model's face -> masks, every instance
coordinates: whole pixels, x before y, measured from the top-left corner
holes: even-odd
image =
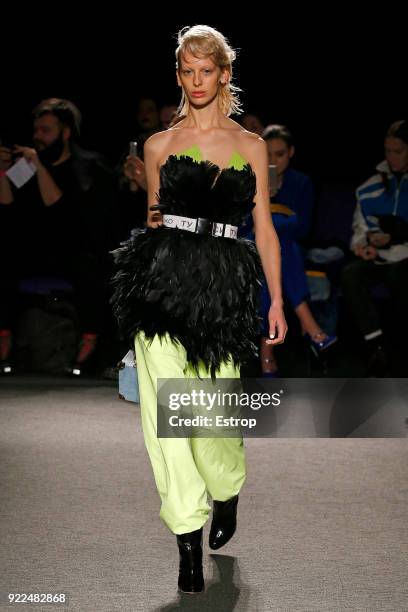
[[[33,142],[37,150],[40,151],[53,144],[57,139],[62,138],[65,140],[65,131],[58,119],[54,116],[50,114],[46,114],[34,120],[33,129]]]
[[[180,66],[177,72],[177,78],[178,84],[182,86],[190,104],[196,107],[200,107],[204,106],[213,100],[217,95],[221,86],[221,81],[227,83],[229,76],[228,70],[221,70],[210,57],[206,57],[198,58],[187,52],[180,58]]]
[[[291,159],[294,153],[294,147],[289,147],[284,139],[278,138],[274,138],[267,140],[267,144],[269,164],[273,164],[277,166],[277,171],[278,175],[282,175],[288,167]]]
[[[385,140],[385,152],[386,158],[392,172],[408,172],[408,144],[402,140],[398,138],[392,137],[387,137]]]

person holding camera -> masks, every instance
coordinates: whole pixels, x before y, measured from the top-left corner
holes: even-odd
[[[360,186],[356,191],[357,203],[353,220],[353,233],[350,245],[355,257],[353,261],[346,265],[342,274],[342,290],[350,312],[365,340],[368,356],[367,374],[382,375],[386,374],[388,361],[384,346],[384,336],[379,314],[370,290],[371,286],[378,283],[384,283],[389,290],[395,305],[396,314],[400,317],[401,340],[406,341],[405,322],[408,306],[408,121],[402,120],[392,124],[387,131],[384,143],[386,159],[377,166],[377,172]]]
[[[143,97],[138,100],[136,115],[136,136],[130,140],[128,148],[120,154],[120,158],[115,168],[115,178],[117,190],[117,200],[120,213],[120,240],[126,240],[134,227],[144,227],[146,223],[147,193],[147,185],[143,154],[144,142],[153,134],[162,129],[159,116],[159,111],[156,101],[149,97]]]
[[[147,204],[147,183],[143,149],[145,141],[153,134],[167,129],[171,126],[176,114],[177,105],[168,104],[162,107],[157,114],[157,103],[151,98],[142,98],[139,102],[137,116],[138,131],[135,139],[130,141],[128,150],[123,153],[115,170],[118,187],[118,199],[121,215],[121,239],[125,240],[134,227],[145,227],[147,220],[146,214]],[[155,219],[160,218],[157,213]]]

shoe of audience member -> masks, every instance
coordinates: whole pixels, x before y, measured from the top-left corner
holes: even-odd
[[[263,358],[261,359],[262,363],[269,364],[274,364],[275,368],[276,369],[264,371],[262,371],[262,377],[265,378],[279,378],[280,374],[278,369],[277,364],[275,357],[271,357],[273,358]],[[267,365],[266,367],[272,367]]]
[[[303,337],[307,340],[312,351],[316,356],[318,356],[336,342],[337,342],[338,338],[336,335],[330,335],[326,334],[322,331],[318,332],[318,333],[311,335],[307,333],[303,333]]]

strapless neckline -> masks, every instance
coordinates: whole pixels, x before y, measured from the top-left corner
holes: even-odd
[[[217,164],[208,159],[204,159],[201,149],[198,145],[194,145],[188,149],[170,155],[162,165],[163,168],[171,158],[175,158],[180,159],[180,157],[188,157],[199,164],[206,164],[216,168],[220,174],[228,170],[242,171],[248,168],[252,171],[252,168],[248,161],[236,150],[234,150],[227,166],[222,168]]]
[[[128,338],[131,346],[136,333],[143,331],[147,339],[169,335],[172,341],[178,341],[185,347],[187,360],[196,368],[202,361],[209,370],[214,381],[222,360],[231,360],[238,364],[246,362],[249,356],[257,357],[256,339],[261,328],[258,307],[259,288],[262,283],[262,267],[255,243],[237,236],[237,239],[190,232],[185,229],[158,224],[155,228],[148,227],[133,231],[128,241],[122,244],[115,259],[120,269],[115,277],[116,289],[112,299],[123,336]],[[155,204],[149,208],[164,214],[196,219],[201,218],[234,226],[241,226],[255,206],[256,176],[249,164],[240,156],[232,155],[228,168],[219,169],[217,165],[202,159],[201,151],[196,146],[168,158],[162,166]]]

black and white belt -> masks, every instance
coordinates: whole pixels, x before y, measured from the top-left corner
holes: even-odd
[[[205,218],[191,218],[182,216],[167,214],[163,214],[163,224],[165,227],[181,229],[200,234],[210,234],[216,237],[223,237],[237,239],[238,227],[233,225],[223,223],[215,222]]]

